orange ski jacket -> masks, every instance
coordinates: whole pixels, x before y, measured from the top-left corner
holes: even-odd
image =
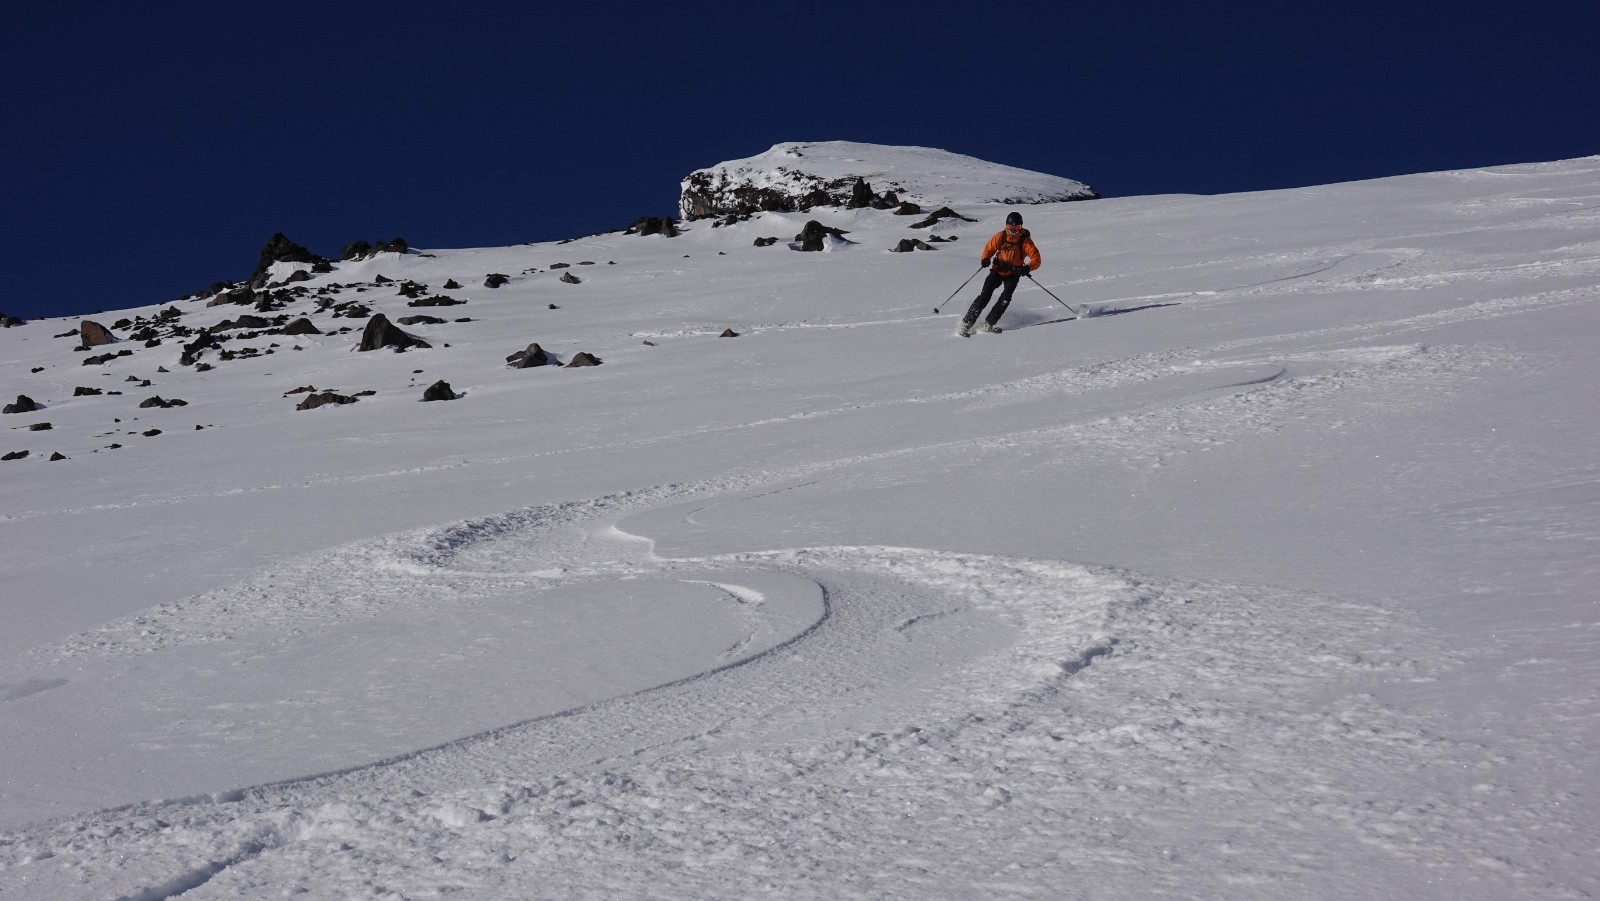
[[[1031,271],[1036,271],[1041,267],[1042,257],[1037,247],[1031,239],[1031,233],[1023,228],[1016,240],[1011,240],[1006,231],[1002,230],[989,239],[982,253],[983,258],[991,259],[1002,275],[1007,275],[1014,268],[1022,265],[1026,262]]]

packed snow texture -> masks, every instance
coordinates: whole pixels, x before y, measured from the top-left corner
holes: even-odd
[[[728,227],[692,222],[679,238],[601,235],[566,243],[372,256],[301,284],[362,286],[361,301],[395,319],[407,302],[375,278],[461,284],[460,321],[407,326],[432,349],[356,353],[357,331],[292,337],[204,372],[177,365],[177,341],[84,367],[58,319],[0,331],[0,389],[40,400],[43,411],[4,417],[6,449],[32,452],[0,467],[0,891],[4,899],[351,897],[731,898],[1585,898],[1600,893],[1596,754],[1600,739],[1600,387],[1600,157],[1235,196],[1127,198],[1029,207],[1043,286],[1089,313],[1081,319],[1025,283],[995,336],[954,337],[973,287],[948,300],[1009,208],[950,197],[976,223],[942,222],[936,252],[890,253],[908,223],[884,210],[767,213]],[[809,217],[851,233],[831,254],[752,246],[754,237],[793,235]],[[503,358],[535,341],[560,358],[592,351],[603,367],[508,369]],[[351,405],[296,412],[294,388],[375,392]],[[181,301],[186,323],[205,327],[239,311]],[[443,377],[463,398],[421,404],[422,389]],[[180,409],[137,408],[150,393],[188,400]],[[868,161],[891,173],[916,149]],[[502,289],[479,288],[489,272],[515,273]],[[125,393],[73,397],[81,384]]]

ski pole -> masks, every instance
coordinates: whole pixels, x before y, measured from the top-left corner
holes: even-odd
[[[984,269],[980,266],[977,270],[952,293],[940,306],[948,303],[952,299],[980,272]],[[939,306],[936,306],[933,311],[935,314],[939,314]]]
[[[1054,299],[1064,306],[1076,316],[1081,317],[1082,313],[1075,309],[1070,305],[1063,301],[1034,279],[1030,273],[1026,275],[1031,281],[1042,289]]]

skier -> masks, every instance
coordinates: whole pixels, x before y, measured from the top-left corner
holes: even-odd
[[[964,316],[958,335],[969,337],[978,318],[998,286],[1004,285],[999,299],[979,329],[988,332],[998,332],[996,325],[1009,305],[1020,278],[1039,268],[1042,258],[1027,229],[1023,228],[1023,219],[1019,212],[1013,211],[1007,214],[1005,229],[993,236],[985,245],[980,262],[981,267],[990,268],[981,291]]]

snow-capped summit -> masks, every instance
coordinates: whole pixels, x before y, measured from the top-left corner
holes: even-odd
[[[994,203],[1031,204],[1098,198],[1099,194],[1086,184],[1066,178],[1003,165],[933,148],[834,141],[780,143],[761,154],[697,170],[683,180],[679,211],[686,219],[778,209],[804,209],[817,205],[846,204],[857,181],[863,180],[881,195],[893,191],[898,200],[930,206]]]

